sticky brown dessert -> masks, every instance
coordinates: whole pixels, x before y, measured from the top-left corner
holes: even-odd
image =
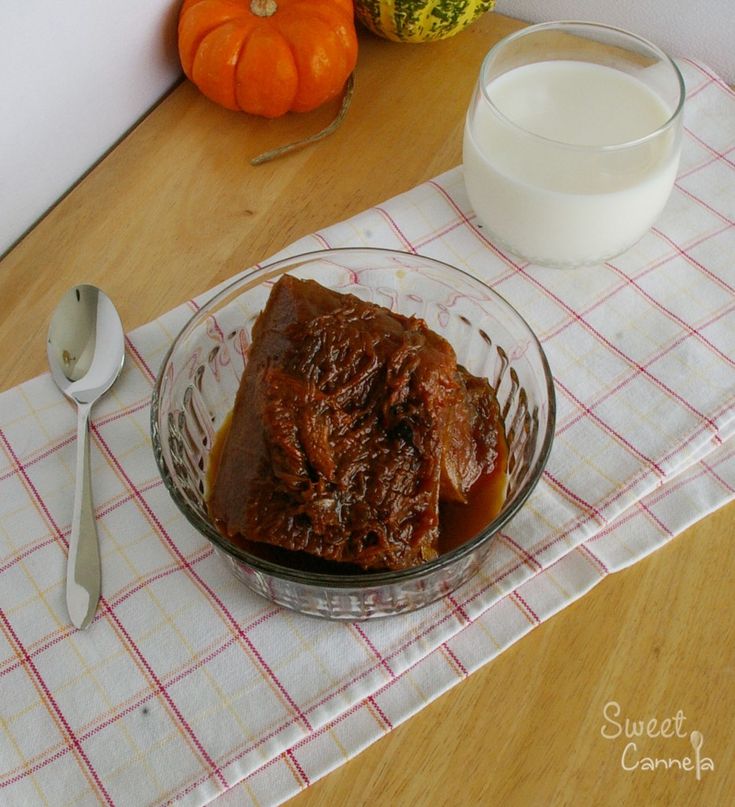
[[[405,317],[378,306],[284,274],[274,287],[253,329],[252,343],[209,497],[210,512],[217,527],[228,539],[267,544],[368,570],[409,568],[436,557],[440,549],[440,505],[466,505],[473,489],[496,468],[502,436],[497,403],[490,385],[458,366],[452,347],[419,319]]]

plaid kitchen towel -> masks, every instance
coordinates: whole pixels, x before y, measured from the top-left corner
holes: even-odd
[[[181,307],[128,335],[128,362],[119,383],[94,409],[92,469],[103,564],[103,594],[94,624],[86,633],[69,627],[64,602],[65,563],[70,526],[75,430],[75,412],[44,375],[0,395],[0,800],[4,804],[67,803],[203,804],[238,784],[224,799],[276,804],[350,756],[593,586],[604,575],[633,562],[732,497],[735,484],[735,301],[732,257],[735,251],[735,96],[703,66],[684,62],[689,97],[681,172],[669,204],[655,228],[624,256],[594,269],[560,273],[519,262],[491,245],[473,219],[458,168],[358,216],[302,240],[277,257],[330,246],[369,245],[419,252],[457,265],[486,281],[521,312],[542,341],[556,381],[558,412],[554,449],[542,481],[523,509],[496,541],[484,569],[455,594],[417,613],[369,623],[341,624],[308,618],[280,609],[245,590],[173,505],[158,475],[149,444],[150,391],[162,356],[198,301]]]

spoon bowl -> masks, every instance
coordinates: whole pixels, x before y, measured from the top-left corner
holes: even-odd
[[[98,539],[92,501],[89,459],[89,417],[93,404],[109,390],[121,372],[125,355],[124,332],[120,318],[111,300],[99,288],[84,284],[71,288],[60,301],[52,317],[47,338],[47,357],[52,376],[59,389],[77,405],[77,453],[75,495],[67,567],[66,601],[71,622],[79,629],[87,628],[94,616],[101,591],[101,571]]]

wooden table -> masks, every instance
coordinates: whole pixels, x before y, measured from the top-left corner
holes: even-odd
[[[384,805],[729,804],[735,791],[735,566],[732,549],[734,503],[706,519],[648,559],[603,581],[597,588],[357,758],[296,798],[293,805]],[[317,130],[333,116],[337,104],[310,114],[266,122],[216,108],[186,82],[175,89],[0,262],[0,344],[0,390],[46,370],[44,336],[51,311],[65,288],[82,280],[102,286],[117,303],[127,329],[134,328],[306,234],[364,209],[460,163],[462,119],[481,59],[489,46],[521,24],[497,15],[490,15],[450,41],[417,46],[399,45],[362,34],[355,98],[341,130],[319,145],[254,169],[249,157]],[[600,737],[604,704],[615,699],[630,718],[668,717],[682,709],[689,729],[698,728],[706,738],[702,750],[717,766],[700,780],[683,771],[625,772],[620,765],[621,744]],[[690,749],[684,740],[648,740],[651,755],[682,755]],[[518,669],[535,671],[519,679]]]

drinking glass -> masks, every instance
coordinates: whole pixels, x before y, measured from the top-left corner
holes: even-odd
[[[640,239],[661,213],[672,190],[679,162],[685,89],[682,77],[675,63],[655,45],[629,32],[595,23],[555,22],[532,26],[503,39],[485,56],[466,118],[463,148],[464,178],[469,200],[485,233],[495,244],[533,263],[561,267],[598,264],[623,252]]]

